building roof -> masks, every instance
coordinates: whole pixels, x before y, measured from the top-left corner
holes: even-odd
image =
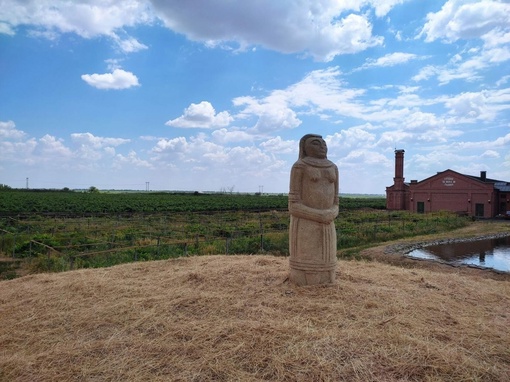
[[[481,173],[480,176],[476,176],[464,174],[458,172],[450,169],[447,169],[427,178],[418,182],[420,183],[428,180],[440,174],[447,172],[453,172],[459,175],[478,181],[485,183],[489,183],[494,184],[494,187],[501,191],[510,192],[510,182],[483,177]],[[405,183],[408,184],[410,183]]]
[[[477,177],[478,176],[465,175],[466,177],[486,183],[490,183],[494,184],[494,188],[500,191],[501,192],[510,192],[510,182],[499,180],[487,178],[483,179],[481,176]]]
[[[510,192],[510,182],[498,181],[496,181],[493,186],[501,192]]]
[[[495,183],[499,182],[506,183],[506,182],[499,180],[492,179],[488,178],[485,178],[485,179],[480,176],[476,176],[464,174],[460,174],[463,175],[466,177],[476,180],[486,183]]]

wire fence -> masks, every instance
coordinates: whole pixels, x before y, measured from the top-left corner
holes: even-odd
[[[5,257],[23,259],[32,264],[33,271],[55,271],[91,267],[103,267],[131,261],[144,261],[186,256],[217,254],[244,254],[269,253],[273,255],[288,256],[288,238],[289,216],[287,209],[255,212],[227,211],[210,213],[86,215],[82,216],[56,214],[36,215],[19,215],[0,218],[0,253]],[[338,248],[342,249],[421,234],[438,232],[459,227],[467,224],[467,219],[450,213],[413,214],[406,212],[372,210],[342,211],[336,220]]]

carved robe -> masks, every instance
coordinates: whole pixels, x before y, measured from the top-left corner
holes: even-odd
[[[308,285],[333,282],[335,277],[337,244],[334,219],[338,214],[338,170],[335,164],[326,159],[321,159],[306,157],[298,160],[292,167],[289,197],[290,226],[289,233],[291,280],[299,285]]]

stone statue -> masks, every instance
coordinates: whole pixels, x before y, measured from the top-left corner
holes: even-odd
[[[290,255],[290,281],[298,285],[310,285],[332,283],[335,278],[337,245],[334,221],[339,211],[339,201],[338,168],[334,163],[327,159],[327,146],[321,135],[307,134],[301,138],[299,146],[299,159],[293,166],[291,170],[289,200],[288,206],[290,214],[289,243]]]

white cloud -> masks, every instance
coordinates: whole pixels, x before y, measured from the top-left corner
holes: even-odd
[[[285,53],[305,53],[320,61],[330,61],[337,55],[355,53],[383,44],[383,37],[373,35],[368,9],[372,8],[376,17],[384,17],[396,6],[408,0],[367,0],[361,1],[307,0],[291,3],[262,0],[251,2],[229,2],[216,0],[192,2],[153,0],[79,0],[75,1],[25,0],[3,0],[0,9],[0,33],[14,34],[19,26],[28,26],[31,35],[54,39],[63,33],[73,33],[87,39],[105,36],[112,39],[124,53],[131,53],[148,47],[132,37],[121,38],[127,28],[155,23],[160,20],[173,31],[186,35],[189,39],[202,42],[208,47],[224,47],[235,44],[231,49],[245,49],[249,46],[259,46]]]
[[[414,139],[414,135],[410,132],[401,130],[391,130],[382,132],[377,144],[378,147],[385,148],[387,147],[394,148],[405,146],[409,143]]]
[[[192,103],[189,107],[185,109],[183,115],[175,119],[167,121],[165,125],[174,127],[187,128],[211,128],[228,126],[233,119],[228,112],[224,111],[217,114],[213,106],[208,101],[203,101],[197,104]]]
[[[13,27],[13,26],[6,22],[0,21],[0,34],[5,34],[10,36],[14,36],[15,35],[15,31]]]
[[[404,3],[409,0],[370,0],[369,2],[375,9],[375,13],[377,17],[383,17],[387,15],[391,10],[392,8],[396,6]]]
[[[167,139],[160,139],[153,148],[152,151],[155,153],[163,153],[167,152],[171,153],[178,152],[183,152],[186,150],[186,146],[188,145],[187,141],[185,137],[177,137],[179,138]]]
[[[64,1],[38,0],[3,0],[0,9],[0,19],[6,25],[5,29],[12,34],[18,26],[26,25],[42,32],[74,33],[84,38],[91,38],[101,36],[116,36],[115,31],[127,27],[131,27],[141,24],[150,23],[154,18],[149,1],[135,0],[110,1],[98,0]]]
[[[427,80],[437,74],[439,70],[435,66],[431,65],[424,66],[426,67],[421,68],[418,74],[412,77],[412,80],[417,82],[425,80]]]
[[[258,99],[255,97],[244,96],[235,98],[233,101],[234,106],[243,108],[235,117],[238,120],[248,119],[254,117],[258,118],[250,132],[255,134],[260,133],[267,133],[271,131],[277,131],[283,129],[296,127],[300,125],[301,121],[297,118],[296,114],[289,106],[289,93],[285,91],[274,91],[269,96]]]
[[[492,48],[510,43],[510,30],[503,30],[499,29],[494,29],[490,31],[481,37],[484,42],[484,46],[487,48]]]
[[[510,145],[510,132],[504,136],[499,137],[493,140],[482,140],[474,142],[456,142],[452,144],[452,148],[459,150],[471,149],[484,150],[506,149],[507,150]]]
[[[367,59],[367,62],[361,68],[379,67],[383,67],[394,66],[407,63],[409,61],[417,59],[418,57],[416,54],[400,52],[396,52],[390,53],[384,56],[377,59]]]
[[[436,100],[443,103],[448,110],[448,115],[454,118],[456,123],[473,123],[478,121],[489,122],[494,120],[504,111],[510,109],[510,88],[502,88],[504,89],[486,90],[478,92],[466,92],[451,96],[440,97]]]
[[[121,69],[121,65],[120,64],[122,60],[120,59],[106,59],[105,62],[107,64],[108,68],[110,71],[114,71],[116,69]]]
[[[488,158],[499,158],[500,156],[500,155],[497,151],[493,150],[487,150],[481,154],[481,157]]]
[[[86,166],[92,165],[104,158],[114,158],[116,154],[115,147],[129,143],[131,139],[104,137],[94,136],[93,134],[86,132],[88,133],[75,133],[71,134],[71,141],[76,146],[75,155],[77,159],[88,161],[88,165],[84,162]]]
[[[242,109],[234,116],[237,121],[256,117],[256,122],[249,131],[256,134],[261,133],[265,134],[285,129],[293,129],[301,125],[302,121],[297,116],[301,114],[305,115],[309,114],[320,115],[324,118],[328,118],[331,114],[363,117],[363,109],[356,99],[364,94],[365,90],[348,87],[344,87],[340,78],[341,72],[335,67],[313,71],[309,73],[300,81],[282,90],[274,90],[264,97],[258,98],[251,96],[238,97],[233,100],[234,106]]]
[[[22,131],[15,128],[15,123],[12,121],[5,121],[7,122],[0,121],[0,138],[7,139],[22,139],[26,134]]]
[[[301,124],[301,120],[297,117],[295,111],[284,105],[278,105],[267,103],[263,104],[260,104],[257,112],[258,116],[258,120],[252,130],[257,133],[265,133],[285,129],[293,129]]]
[[[441,10],[435,13],[428,13],[427,20],[419,36],[425,35],[425,41],[429,42],[439,39],[449,42],[453,42],[462,39],[466,39],[479,38],[494,30],[508,30],[510,23],[510,4],[505,2],[485,0],[482,1],[448,0],[443,6]]]
[[[362,147],[372,147],[376,140],[376,135],[365,130],[371,125],[367,126],[357,126],[346,129],[332,135],[325,137],[325,139],[328,145],[329,152],[341,150],[350,150]]]
[[[205,134],[200,134],[188,139],[181,137],[160,140],[152,149],[152,162],[158,169],[165,168],[174,173],[173,177],[183,177],[187,178],[199,176],[201,188],[212,190],[237,184],[252,188],[264,181],[279,175],[281,171],[286,170],[284,161],[277,159],[274,155],[270,155],[256,146],[237,146],[231,147],[221,145],[211,142]]]
[[[132,53],[147,49],[149,48],[144,44],[140,43],[139,41],[134,38],[130,37],[126,39],[123,40],[117,37],[113,38],[115,39],[118,45],[122,52],[127,53]]]
[[[494,140],[494,147],[498,147],[507,148],[507,150],[510,145],[510,133],[506,135],[499,137],[498,138]]]
[[[116,154],[114,160],[113,167],[118,169],[125,167],[126,165],[131,166],[146,168],[153,168],[152,164],[149,161],[141,159],[138,155],[134,150],[130,150],[129,155]]]
[[[96,149],[101,148],[112,146],[117,146],[131,142],[130,139],[119,138],[99,137],[87,132],[88,133],[75,133],[71,134],[71,138],[73,142],[78,144],[82,146],[86,146],[91,147]]]
[[[448,113],[456,117],[463,118],[464,120],[491,119],[495,116],[488,116],[488,109],[486,104],[487,100],[485,94],[481,92],[476,93],[471,92],[467,93],[462,93],[445,101],[445,106],[449,109]]]
[[[254,136],[242,130],[228,130],[225,128],[224,128],[213,131],[211,135],[214,140],[219,143],[225,144],[234,142],[249,141],[253,141]]]
[[[73,154],[69,148],[65,146],[63,140],[47,134],[38,140],[38,144],[37,151],[40,156],[40,158],[47,161],[53,158],[51,157],[67,158],[71,158]]]
[[[480,81],[483,77],[484,71],[491,67],[498,65],[503,62],[510,60],[510,49],[507,47],[498,47],[498,48],[478,50],[471,50],[464,55],[456,54],[446,65],[429,65],[421,69],[419,73],[411,78],[414,81],[424,81],[436,77],[440,85],[444,85],[455,80],[464,80],[469,82]]]
[[[134,86],[140,86],[138,79],[133,73],[125,71],[121,69],[114,69],[112,73],[98,74],[85,74],[80,77],[89,85],[99,89],[113,89],[118,90],[123,89],[127,89]]]
[[[371,151],[364,149],[358,149],[350,151],[348,155],[343,158],[341,162],[345,164],[349,162],[352,164],[361,164],[361,163],[374,165],[375,164],[379,165],[384,163],[389,164],[390,162],[385,156],[379,153]]]
[[[340,2],[332,0],[304,0],[294,3],[277,2],[270,0],[249,2],[201,1],[200,4],[188,2],[169,2],[161,0],[151,0],[168,28],[186,35],[189,39],[203,42],[213,47],[234,43],[242,50],[251,45],[260,45],[266,48],[286,53],[294,53],[305,52],[320,61],[330,61],[337,55],[358,52],[383,43],[383,37],[372,35],[372,26],[365,14],[357,14],[351,12],[359,12],[363,2],[353,1]],[[364,4],[375,4],[377,14],[382,15],[401,1],[371,1]]]
[[[341,73],[336,67],[326,69],[310,72],[300,81],[284,89],[272,91],[264,97],[245,96],[233,98],[233,106],[240,110],[233,115],[232,124],[246,123],[244,128],[217,129],[212,135],[217,142],[251,141],[262,138],[281,130],[294,129],[302,124],[300,116],[313,115],[327,120],[339,116],[356,120],[360,122],[368,122],[369,130],[387,128],[396,129],[401,137],[409,137],[403,131],[410,132],[412,137],[416,140],[443,142],[447,139],[458,136],[462,130],[454,127],[460,124],[494,120],[497,115],[510,107],[510,89],[503,89],[432,98],[425,98],[420,95],[421,87],[401,86],[396,85],[384,88],[386,98],[374,98],[370,101],[363,100],[367,90],[345,87],[341,79]],[[208,102],[186,109],[184,116],[170,122],[175,126],[210,126],[217,114]],[[445,106],[445,113],[436,111],[438,106]],[[435,110],[424,110],[427,108],[435,108]],[[362,137],[365,142],[368,137]]]
[[[508,155],[505,155],[503,164],[502,165],[506,167],[509,167],[510,169],[510,154],[506,154]]]
[[[35,138],[31,138],[25,141],[15,141],[15,142],[4,140],[0,140],[0,156],[2,165],[6,165],[8,162],[15,163],[21,163],[34,164],[39,162],[33,159],[33,155],[34,151],[38,144],[37,140]]]
[[[436,77],[441,85],[447,84],[453,80],[480,81],[487,69],[493,67],[510,60],[510,3],[501,1],[487,0],[476,1],[472,0],[448,0],[439,12],[427,14],[427,21],[418,37],[425,37],[425,42],[432,42],[436,40],[440,40],[446,43],[451,43],[460,40],[478,40],[483,44],[478,47],[472,47],[454,55],[448,63],[441,65],[431,65],[424,68],[418,74],[413,77],[413,81],[421,81]]]
[[[263,142],[258,145],[266,151],[277,155],[279,154],[283,154],[296,153],[296,157],[297,159],[298,147],[298,142],[292,140],[288,141],[284,141],[279,135],[275,137],[267,140]]]

